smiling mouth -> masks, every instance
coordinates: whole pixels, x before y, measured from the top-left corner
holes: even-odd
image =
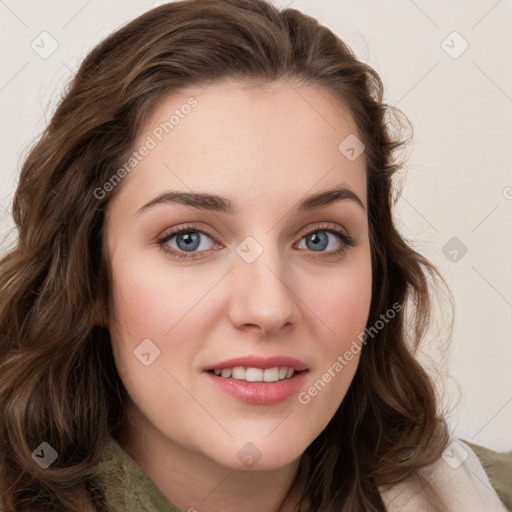
[[[203,370],[203,374],[211,384],[224,393],[239,401],[252,405],[273,405],[285,401],[297,393],[304,384],[310,369],[301,361],[293,357],[285,356],[264,357],[253,355],[216,362]]]
[[[230,378],[250,382],[275,382],[289,379],[296,374],[301,372],[292,367],[274,367],[265,369],[252,367],[244,367],[239,366],[231,368],[213,369],[207,370],[207,371],[219,377]]]

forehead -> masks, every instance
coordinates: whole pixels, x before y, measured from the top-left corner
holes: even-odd
[[[192,190],[200,192],[212,192],[236,198],[239,204],[246,200],[267,202],[269,198],[301,197],[310,192],[344,184],[356,192],[364,200],[366,196],[366,178],[364,153],[355,159],[348,158],[342,150],[344,141],[359,137],[358,128],[346,106],[324,87],[287,80],[261,84],[246,84],[229,79],[206,86],[191,87],[163,97],[140,130],[133,151],[150,146],[127,178],[122,196],[133,199],[135,205],[167,189]]]

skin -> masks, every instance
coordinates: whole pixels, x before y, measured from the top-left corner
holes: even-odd
[[[347,109],[323,87],[283,81],[249,86],[227,80],[202,87],[192,87],[164,98],[141,131],[135,147],[139,148],[154,129],[193,95],[199,104],[149,153],[125,179],[108,206],[105,233],[106,248],[113,278],[111,316],[106,321],[111,333],[116,366],[131,399],[127,412],[128,425],[117,437],[121,445],[173,504],[183,511],[277,511],[296,474],[301,454],[326,426],[344,398],[359,362],[359,353],[307,404],[300,403],[296,394],[273,406],[243,403],[213,386],[202,370],[210,364],[249,354],[265,356],[286,355],[298,358],[309,367],[301,392],[311,387],[353,343],[366,326],[371,298],[371,267],[366,198],[365,154],[351,162],[337,148],[348,135],[359,133]],[[167,190],[214,193],[236,201],[240,211],[235,215],[198,209],[175,203],[154,205],[137,214],[141,207]],[[202,235],[197,259],[188,261],[171,257],[156,241],[170,230],[192,224],[209,235]],[[302,214],[292,209],[304,196],[344,185],[359,197],[364,207],[349,198]],[[252,236],[264,250],[250,265],[235,250],[247,236]],[[146,367],[133,352],[147,338],[159,348],[161,354]],[[249,442],[256,446],[262,458],[250,469],[236,455]],[[356,246],[349,247],[335,234],[320,229],[327,222],[351,234]],[[316,251],[306,235],[316,232],[328,237],[328,246]],[[297,496],[294,491],[281,510],[292,510]],[[181,252],[175,236],[166,246]],[[345,249],[339,255],[328,255],[341,247]]]

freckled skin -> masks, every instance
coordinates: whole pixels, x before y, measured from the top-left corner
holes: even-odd
[[[227,81],[204,88],[191,88],[165,98],[142,129],[135,147],[139,147],[156,126],[194,95],[198,103],[129,174],[107,209],[106,244],[113,275],[113,310],[108,322],[116,364],[131,400],[128,412],[131,425],[120,434],[119,441],[160,489],[181,511],[194,507],[199,511],[234,510],[276,510],[295,475],[301,454],[329,422],[344,397],[357,368],[359,353],[305,406],[295,395],[275,405],[251,405],[237,400],[213,386],[202,371],[208,364],[251,354],[263,356],[288,355],[302,360],[309,368],[303,391],[311,387],[355,341],[366,325],[371,297],[371,267],[367,212],[354,201],[346,200],[301,215],[291,210],[304,196],[344,185],[355,193],[366,206],[365,154],[351,162],[337,149],[340,142],[358,130],[348,111],[326,90],[318,86],[278,82],[255,87],[241,87],[239,83]],[[240,210],[236,215],[198,210],[179,204],[158,204],[137,215],[137,209],[166,190],[219,194],[237,202]],[[155,242],[171,229],[191,224],[208,234],[202,236],[196,259],[183,261],[169,254]],[[352,235],[356,246],[346,246],[339,255],[327,256],[345,244],[337,235],[323,232],[329,244],[319,252],[306,236],[327,222]],[[235,252],[238,245],[250,235],[264,251],[250,264]],[[147,367],[133,353],[144,339],[149,339],[161,352]],[[249,470],[236,455],[249,441],[256,447],[262,458]],[[166,241],[168,249],[180,252],[187,245],[175,239]]]

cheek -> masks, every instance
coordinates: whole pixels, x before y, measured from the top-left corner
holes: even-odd
[[[125,259],[113,261],[111,337],[116,367],[131,400],[139,411],[159,429],[177,438],[187,439],[188,432],[195,424],[193,419],[198,413],[192,410],[185,421],[177,422],[171,429],[168,424],[168,412],[174,414],[178,411],[191,411],[191,397],[185,390],[191,388],[189,370],[200,347],[201,338],[198,334],[201,328],[201,320],[197,314],[200,308],[194,308],[212,285],[210,279],[194,281],[189,274],[182,272],[171,272],[167,265],[143,265],[141,261]]]
[[[343,274],[338,279],[332,278],[321,287],[313,288],[312,298],[313,313],[317,315],[319,321],[323,322],[328,332],[336,339],[343,339],[347,333],[353,333],[355,329],[360,328],[367,320],[371,298],[371,281],[365,274],[357,275],[351,274],[347,275]]]
[[[131,261],[127,259],[114,263],[112,299],[113,307],[112,311],[115,321],[128,331],[132,339],[147,337],[161,340],[172,335],[172,331],[198,304],[215,282],[214,276],[210,275],[200,276],[188,272],[172,270],[165,264],[156,265],[136,260]]]
[[[179,269],[163,262],[145,261],[135,253],[131,258],[127,256],[112,261],[112,298],[111,337],[116,366],[121,377],[128,374],[133,382],[133,392],[137,393],[139,389],[160,389],[164,380],[173,387],[177,386],[169,374],[174,375],[183,385],[192,386],[189,370],[197,365],[196,359],[209,335],[209,326],[206,319],[216,322],[222,309],[215,287],[219,279],[218,273],[205,269]],[[127,389],[131,383],[125,382]]]
[[[325,336],[316,336],[321,342],[322,350],[332,353],[343,348],[347,342],[364,330],[370,310],[372,282],[371,260],[369,250],[359,251],[346,266],[341,266],[336,270],[322,276],[308,275],[301,280],[300,297],[312,297],[305,300],[311,308],[311,313],[316,316],[320,329],[323,324]]]
[[[188,303],[196,299],[196,293],[192,292],[178,276],[171,275],[155,265],[149,265],[145,262],[124,258],[112,261],[112,312],[110,326],[113,350],[120,375],[132,370],[145,373],[145,363],[151,362],[151,369],[161,366],[167,352],[162,340],[169,338],[168,334],[172,333],[173,327],[186,315]],[[173,350],[173,358],[178,361],[186,358],[176,346]]]
[[[309,287],[312,307],[311,318],[316,317],[316,324],[318,328],[314,337],[316,341],[317,363],[307,382],[298,397],[298,402],[308,410],[309,423],[321,429],[326,425],[341,403],[356,372],[361,352],[364,348],[362,341],[370,310],[372,281],[371,274],[371,260],[368,252],[359,255],[357,263],[340,270],[328,279],[322,280],[309,279],[303,284]]]

